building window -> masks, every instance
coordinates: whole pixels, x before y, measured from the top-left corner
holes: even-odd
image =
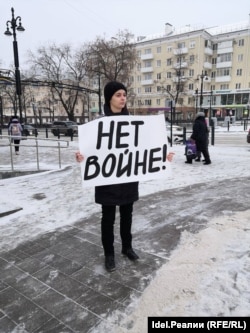
[[[249,99],[250,97],[249,93],[243,93],[242,96],[242,104],[248,104]]]
[[[157,105],[160,105],[161,104],[161,100],[159,99],[157,99],[156,102]]]
[[[205,44],[204,42],[205,47],[211,47],[211,41],[209,40],[205,40]]]
[[[151,104],[151,100],[150,99],[146,99],[145,101],[145,105],[146,105],[150,106]]]
[[[157,53],[161,53],[161,47],[157,47]]]
[[[156,80],[161,80],[161,73],[157,73],[156,78],[158,79]]]
[[[217,72],[213,71],[211,73],[211,78],[215,78],[216,77],[216,73]]]
[[[236,75],[238,76],[242,76],[242,69],[237,69]]]
[[[237,89],[241,89],[241,83],[236,83],[235,89],[236,88]],[[239,102],[238,104],[240,104]]]
[[[150,73],[148,73],[144,75],[144,80],[151,80],[152,78],[152,74]]]
[[[151,87],[145,87],[145,93],[151,93],[152,90]]]
[[[235,104],[241,104],[241,100],[242,94],[235,94]],[[237,86],[237,84],[235,85]],[[237,87],[235,88],[237,89]]]
[[[193,77],[194,75],[194,71],[195,70],[191,69],[189,71],[189,77]]]
[[[194,84],[192,83],[191,82],[188,86],[189,91],[190,90],[194,90]]]
[[[167,78],[170,79],[171,79],[172,76],[172,72],[167,72]]]
[[[147,54],[151,54],[152,52],[151,53],[151,48],[147,49],[145,49],[144,53]]]
[[[170,58],[168,59],[167,60],[167,66],[171,66],[172,64],[172,59]]]
[[[240,39],[238,42],[239,47],[240,46],[244,46],[244,39]]]
[[[145,68],[150,67],[152,67],[152,64],[150,60],[148,60],[144,62],[144,66]]]
[[[224,53],[226,54],[222,54],[218,56],[218,63],[232,61],[232,54],[230,53]]]
[[[161,60],[157,60],[156,66],[159,67],[161,67]]]
[[[239,54],[238,57],[238,62],[242,62],[243,60],[243,54]]]
[[[220,68],[222,69],[218,69],[217,72],[217,77],[228,76],[230,75],[230,69],[228,68]]]
[[[194,63],[195,59],[195,56],[194,55],[190,55],[189,60],[189,61],[191,64]]]
[[[172,46],[168,46],[167,49],[167,53],[172,53]]]
[[[190,48],[195,48],[196,43],[194,42],[196,41],[191,41],[189,45]]]
[[[177,44],[177,48],[180,49],[185,48],[185,42],[180,42]]]

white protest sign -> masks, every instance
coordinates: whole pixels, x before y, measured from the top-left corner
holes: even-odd
[[[167,136],[164,115],[148,116],[134,116],[116,116],[102,117],[78,127],[79,145],[80,153],[84,156],[84,160],[81,164],[82,181],[84,187],[133,182],[134,181],[148,180],[169,177],[170,173],[170,163],[166,161],[167,147]]]

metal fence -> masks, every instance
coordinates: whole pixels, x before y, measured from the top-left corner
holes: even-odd
[[[29,137],[21,137],[21,141],[25,140],[26,145],[22,145],[22,149],[24,148],[28,148],[32,147],[35,148],[36,169],[39,171],[40,170],[40,166],[39,153],[41,148],[50,148],[55,149],[58,151],[57,156],[59,167],[60,169],[62,165],[61,160],[61,150],[69,147],[69,141],[63,140],[58,140],[45,138]],[[15,146],[17,146],[13,141],[12,137],[8,135],[1,135],[0,133],[0,138],[4,140],[0,141],[0,149],[4,147],[9,147],[9,152],[11,171],[15,171],[14,160],[13,156],[15,153]]]

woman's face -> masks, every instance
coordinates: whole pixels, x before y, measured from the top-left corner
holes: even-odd
[[[112,97],[110,101],[110,107],[112,111],[112,112],[117,113],[121,112],[121,110],[125,107],[127,98],[126,91],[122,89],[121,89],[117,91],[116,91],[114,95]]]

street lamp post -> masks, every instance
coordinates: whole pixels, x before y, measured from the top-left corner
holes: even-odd
[[[213,94],[212,87],[211,85],[210,96],[210,104],[209,119],[209,124],[211,127],[211,123],[212,119],[211,121],[212,113],[212,100]]]
[[[200,76],[201,82],[200,97],[200,111],[202,111],[203,99],[203,81],[206,76],[205,75],[202,70],[202,74]]]
[[[198,87],[195,91],[195,108],[197,114],[198,111]]]
[[[11,10],[12,14],[12,19],[7,21],[6,24],[7,28],[4,34],[8,36],[12,36],[13,34],[13,45],[14,59],[15,71],[16,89],[16,93],[18,97],[19,106],[20,118],[20,123],[22,123],[22,110],[21,93],[22,95],[21,86],[21,82],[19,66],[18,47],[17,41],[16,38],[16,30],[22,32],[25,30],[22,25],[20,15],[15,18],[14,13],[14,9],[12,6]],[[10,31],[10,27],[11,28],[13,32]],[[17,26],[17,21],[19,22]]]

